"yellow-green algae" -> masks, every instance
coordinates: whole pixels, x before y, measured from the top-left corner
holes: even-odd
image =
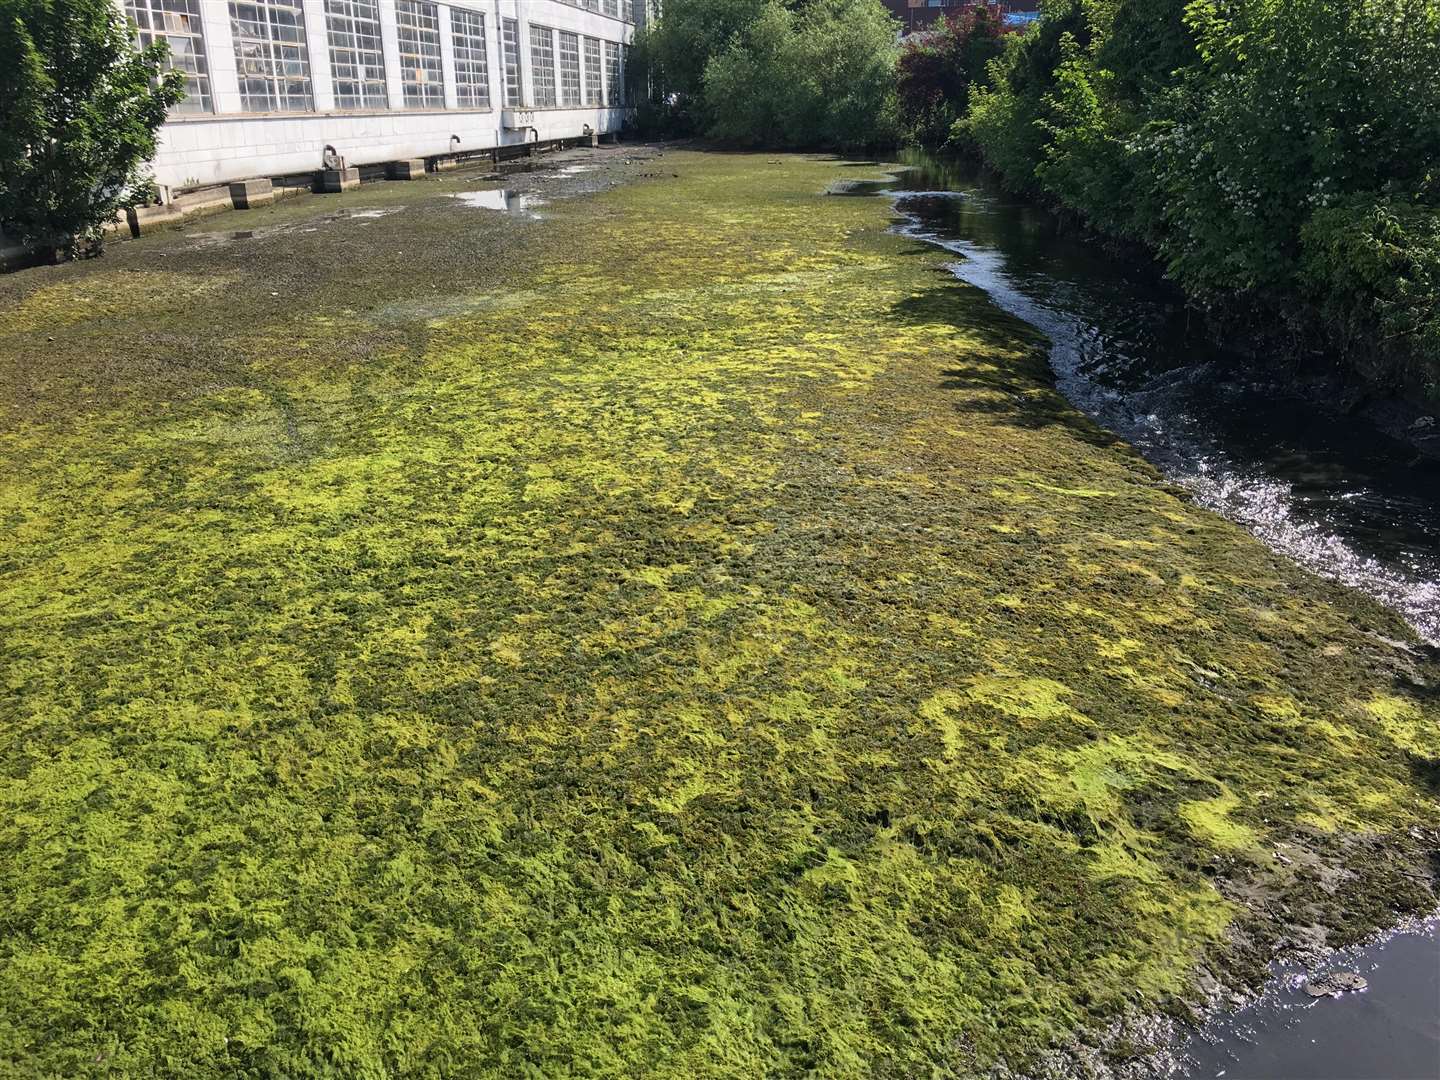
[[[213,229],[318,223],[231,245],[166,234],[120,246],[100,262],[28,272],[0,282],[3,748],[0,899],[0,1071],[13,1076],[967,1076],[1026,1062],[1129,1011],[1171,1008],[1192,997],[1196,965],[1244,974],[1295,924],[1352,935],[1433,898],[1424,867],[1437,807],[1435,671],[1388,612],[1291,567],[1235,528],[1177,498],[1141,460],[1075,414],[1049,389],[1037,341],[939,268],[933,252],[889,233],[884,203],[819,195],[846,167],[831,160],[675,153],[629,167],[634,183],[549,206],[542,221],[476,213],[446,197],[466,181],[372,189],[238,215]],[[332,208],[406,204],[373,221],[321,220]]]

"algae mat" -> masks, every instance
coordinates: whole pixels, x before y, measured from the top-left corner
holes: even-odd
[[[606,191],[552,203],[539,220],[476,212],[453,199],[459,178],[304,201],[118,247],[101,262],[29,272],[0,282],[3,725],[0,729],[0,1070],[10,1076],[957,1076],[1040,1068],[1128,1016],[1182,1012],[1218,980],[1244,980],[1285,940],[1349,939],[1405,910],[1432,905],[1439,749],[1433,661],[1391,614],[1278,559],[1238,529],[1186,503],[1144,463],[1068,408],[1048,385],[1040,343],[942,270],[935,253],[890,233],[884,203],[819,194],[855,168],[832,160],[670,152],[607,159]]]

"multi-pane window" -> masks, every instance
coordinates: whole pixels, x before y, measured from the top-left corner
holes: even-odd
[[[519,25],[517,20],[505,18],[501,20],[502,60],[505,88],[505,105],[516,108],[523,103]]]
[[[202,24],[197,0],[126,0],[126,13],[136,25],[138,42],[141,47],[147,47],[158,41],[168,42],[170,54],[167,67],[184,73],[186,97],[172,109],[178,113],[209,113],[213,108]]]
[[[336,108],[386,108],[388,101],[377,0],[325,0],[326,25]]]
[[[300,0],[230,0],[229,11],[242,107],[245,111],[256,112],[308,110],[313,107],[303,13]]]
[[[457,104],[463,108],[488,108],[490,104],[484,14],[458,8],[451,8],[451,24],[455,63],[455,77]]]
[[[421,0],[396,0],[396,24],[405,108],[444,108],[444,92],[437,5]]]
[[[623,105],[623,77],[620,45],[613,42],[605,42],[606,66],[606,86],[607,102],[610,107],[617,107]]]
[[[603,0],[603,13],[613,18],[618,18],[620,5],[619,0]]]
[[[585,105],[603,105],[602,86],[602,54],[600,40],[586,36],[584,40],[584,61]]]
[[[555,61],[553,33],[549,28],[532,25],[529,27],[530,35],[532,79],[535,105],[540,107],[553,106],[557,104]]]
[[[581,81],[579,37],[575,32],[558,31],[559,45],[560,103],[567,106],[578,106],[581,102]]]

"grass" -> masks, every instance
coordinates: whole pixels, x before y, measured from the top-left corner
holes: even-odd
[[[1208,972],[1241,983],[1296,931],[1318,925],[1342,942],[1435,900],[1430,870],[1440,753],[1434,664],[1393,614],[1304,573],[1183,497],[1054,394],[1037,339],[939,268],[936,253],[890,233],[884,202],[819,194],[848,168],[827,159],[672,152],[630,163],[607,157],[607,189],[518,219],[459,206],[463,177],[303,200],[117,246],[102,261],[26,272],[0,281],[0,588],[0,1071],[14,1077],[973,1076],[1002,1061],[1023,1069],[1129,1015],[1185,1011]],[[330,219],[335,209],[396,208],[389,216]]]

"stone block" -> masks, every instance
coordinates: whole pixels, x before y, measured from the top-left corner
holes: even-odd
[[[235,209],[245,209],[271,205],[275,198],[272,181],[268,178],[257,178],[231,183],[229,187],[230,195]]]
[[[154,206],[133,207],[127,210],[128,223],[132,234],[137,237],[179,224],[184,220],[184,214],[171,206],[158,205]]]
[[[424,177],[426,171],[424,159],[417,158],[388,162],[386,171],[387,179],[394,180],[416,180]]]
[[[358,168],[351,168],[337,170],[321,170],[319,189],[322,193],[338,193],[358,187],[360,183],[360,176]]]

